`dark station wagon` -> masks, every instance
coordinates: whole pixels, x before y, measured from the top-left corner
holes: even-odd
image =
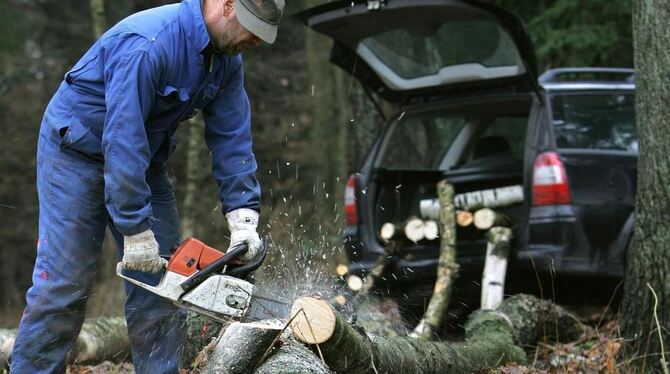
[[[298,16],[311,28],[334,39],[331,61],[357,78],[368,90],[399,108],[372,147],[361,169],[348,180],[345,201],[346,221],[345,240],[350,272],[364,277],[385,251],[379,228],[386,222],[399,223],[413,216],[421,217],[420,201],[436,198],[436,182],[445,178],[453,184],[456,194],[513,186],[522,188],[524,198],[519,203],[496,209],[513,220],[513,241],[505,292],[529,292],[566,301],[605,303],[622,278],[633,221],[638,146],[634,118],[634,77],[632,69],[594,68],[553,69],[538,77],[533,48],[523,23],[514,15],[493,5],[467,0],[390,0],[386,1],[338,1],[304,11]],[[439,240],[423,240],[407,245],[392,256],[377,290],[397,298],[403,306],[423,310],[431,293],[436,271]],[[460,268],[452,306],[476,307],[486,249],[485,232],[460,226],[457,231],[457,260]]]

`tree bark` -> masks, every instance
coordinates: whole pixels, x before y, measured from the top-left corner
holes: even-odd
[[[281,337],[281,347],[259,366],[253,374],[273,374],[280,373],[303,374],[329,374],[333,372],[329,369],[312,350],[300,342],[296,341],[290,334]]]
[[[633,354],[645,357],[644,370],[659,371],[663,368],[668,372],[668,355],[663,353],[670,347],[670,289],[668,280],[670,276],[670,210],[668,204],[670,196],[670,130],[670,54],[667,49],[670,44],[670,7],[663,0],[634,0],[633,5],[633,23],[636,77],[636,111],[640,148],[638,166],[638,182],[636,202],[636,224],[634,238],[630,246],[621,315],[621,326],[623,335],[632,341]],[[655,301],[652,288],[658,297],[658,307],[654,310]]]
[[[507,206],[523,202],[524,198],[522,186],[518,185],[493,189],[476,191],[456,195],[454,198],[454,203],[457,208],[467,210],[473,210],[481,208],[494,208]]]
[[[336,219],[337,206],[342,200],[347,170],[346,150],[347,140],[346,136],[348,119],[345,115],[346,101],[346,92],[343,73],[326,63],[331,42],[328,38],[308,29],[306,36],[305,54],[309,73],[311,97],[313,101],[312,120],[310,132],[310,137],[313,148],[311,155],[314,169],[317,171],[315,185],[315,205],[318,223],[336,231],[340,223]],[[322,2],[315,0],[307,0],[305,6],[317,5]]]
[[[0,370],[7,368],[7,364],[10,360],[16,336],[17,330],[15,329],[0,329]]]
[[[495,226],[500,226],[509,227],[512,222],[510,218],[505,215],[488,208],[484,208],[475,212],[473,219],[474,224],[478,229],[483,230],[487,230]]]
[[[214,340],[218,337],[220,333],[229,323],[223,324],[208,317],[189,310],[186,319],[186,341],[182,355],[182,364],[186,367],[197,366],[196,362],[201,352]]]
[[[197,115],[188,121],[188,135],[186,155],[186,173],[185,193],[181,210],[181,229],[183,238],[192,237],[196,235],[195,225],[197,213],[197,206],[200,196],[200,187],[204,178],[204,174],[200,159],[200,154],[205,148],[203,144],[204,140],[203,134],[204,130],[204,122],[201,115]]]
[[[440,226],[441,230],[440,253],[437,269],[437,277],[435,283],[434,290],[424,316],[416,327],[411,335],[416,338],[427,340],[431,338],[440,325],[450,300],[452,284],[457,274],[456,253],[455,243],[456,241],[455,214],[453,200],[454,192],[453,187],[447,180],[443,180],[438,183],[437,187],[440,204]]]
[[[234,322],[226,328],[217,340],[216,345],[208,355],[200,372],[204,374],[213,373],[239,374],[252,373],[257,368],[266,354],[270,350],[283,329],[283,324],[277,323],[248,323]]]
[[[583,334],[583,326],[572,316],[550,303],[527,295],[518,295],[504,301],[496,311],[480,311],[472,314],[465,327],[465,342],[455,344],[436,342],[427,342],[407,337],[385,338],[367,334],[352,326],[323,300],[308,298],[297,299],[291,314],[296,315],[291,324],[291,330],[298,341],[317,347],[328,367],[339,373],[464,373],[497,366],[509,361],[524,362],[526,358],[522,346],[534,344],[541,336],[546,319],[553,321],[561,332],[570,332],[563,337],[572,338]]]
[[[105,31],[107,27],[104,5],[104,0],[90,0],[89,4],[93,23],[93,35],[94,39],[98,39]]]
[[[495,309],[503,300],[508,257],[510,248],[510,242],[512,238],[512,233],[511,229],[503,227],[492,227],[487,234],[487,250],[485,263],[482,280],[481,304],[480,309]]]
[[[71,362],[84,363],[101,362],[107,360],[117,361],[130,356],[130,345],[127,333],[125,318],[121,317],[101,317],[94,319],[85,321],[72,350],[68,355],[67,360],[70,364]],[[10,362],[13,345],[17,331],[16,329],[0,329],[0,368]]]

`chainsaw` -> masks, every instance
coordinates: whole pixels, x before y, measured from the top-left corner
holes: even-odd
[[[223,253],[194,238],[188,238],[177,248],[169,261],[164,261],[165,270],[158,284],[154,286],[147,284],[123,274],[122,263],[118,263],[116,271],[120,277],[155,294],[170,300],[177,305],[210,317],[221,322],[233,318],[245,321],[253,321],[271,319],[287,320],[290,312],[290,305],[284,301],[262,295],[256,286],[242,278],[260,266],[264,261],[267,251],[267,238],[263,238],[261,252],[253,261],[242,263],[237,259],[247,251],[246,244],[239,245]]]

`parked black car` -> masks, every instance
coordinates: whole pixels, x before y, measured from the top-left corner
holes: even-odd
[[[623,275],[626,254],[632,230],[636,179],[637,145],[634,116],[634,85],[632,69],[594,68],[553,69],[538,78],[533,47],[522,23],[515,15],[493,5],[467,0],[391,0],[387,1],[340,1],[311,9],[299,15],[309,27],[334,39],[331,61],[355,76],[367,89],[400,108],[372,147],[359,172],[351,176],[346,187],[346,220],[345,245],[350,262],[349,271],[364,276],[384,252],[384,244],[379,235],[381,225],[387,222],[399,223],[411,216],[420,216],[420,201],[436,197],[436,182],[446,177],[459,193],[516,185],[523,186],[524,202],[498,209],[513,220],[514,242],[506,284],[508,292],[531,292],[560,299],[599,302],[607,301]],[[397,298],[404,305],[426,306],[434,282],[439,240],[423,241],[405,246],[401,253],[394,254],[379,289]],[[455,291],[457,301],[476,308],[486,245],[483,231],[459,228],[456,236],[460,274]]]

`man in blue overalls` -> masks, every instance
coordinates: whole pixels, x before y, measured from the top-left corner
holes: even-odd
[[[70,351],[82,325],[87,297],[97,268],[105,228],[109,226],[118,244],[124,267],[134,277],[148,283],[157,284],[164,259],[180,241],[174,191],[166,173],[166,162],[175,146],[174,135],[178,123],[202,110],[205,121],[205,137],[212,154],[212,172],[219,185],[219,195],[231,232],[231,246],[246,242],[249,247],[245,260],[250,260],[258,253],[261,245],[256,229],[259,213],[260,188],[255,176],[256,164],[250,131],[250,107],[244,87],[241,51],[248,46],[274,42],[285,0],[185,0],[180,3],[147,10],[128,17],[104,34],[68,73],[47,108],[41,125],[37,155],[37,181],[40,207],[37,255],[33,276],[12,357],[12,371],[18,373],[64,372],[66,354]],[[185,334],[184,315],[170,302],[127,283],[125,309],[135,368],[138,373],[178,373]]]

